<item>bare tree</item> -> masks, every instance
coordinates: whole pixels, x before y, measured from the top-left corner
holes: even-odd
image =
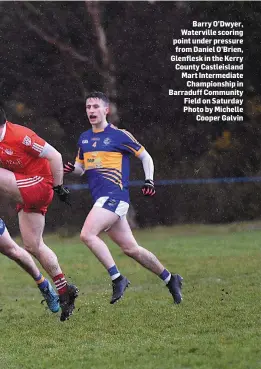
[[[102,90],[107,94],[111,101],[110,116],[114,124],[118,125],[119,119],[118,110],[116,105],[117,93],[115,71],[112,54],[108,46],[106,33],[103,24],[103,6],[98,2],[92,2],[86,1],[85,5],[88,21],[86,25],[81,19],[74,19],[74,23],[77,24],[79,34],[83,35],[83,46],[80,51],[72,41],[70,36],[68,37],[71,19],[65,18],[69,16],[61,11],[57,12],[56,22],[50,22],[44,8],[41,9],[28,2],[16,3],[16,13],[28,28],[32,31],[36,33],[38,37],[57,48],[62,56],[62,61],[80,90],[83,100],[89,91],[90,87],[86,78],[90,70],[98,75],[101,82]],[[71,17],[75,17],[75,14],[70,14]],[[94,37],[95,43],[91,42]]]
[[[115,102],[117,98],[117,91],[115,73],[115,67],[111,53],[111,52],[108,46],[106,34],[103,24],[102,19],[102,10],[100,2],[89,1],[85,1],[87,11],[90,15],[92,22],[93,29],[97,42],[96,46],[100,54],[101,66],[100,72],[103,77],[103,90],[110,98],[112,100],[110,114],[113,121],[117,126],[119,121],[118,110]]]

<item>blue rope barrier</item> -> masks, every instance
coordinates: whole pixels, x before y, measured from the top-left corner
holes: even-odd
[[[155,181],[155,185],[158,186],[177,185],[181,185],[186,184],[184,185],[195,184],[205,184],[228,183],[232,183],[261,182],[261,177],[227,177],[223,178],[217,178],[195,179],[191,178],[187,179],[165,180],[161,180]],[[72,190],[79,190],[88,189],[88,185],[86,184],[70,184],[65,187],[67,187]],[[129,181],[129,186],[132,187],[136,187],[144,185],[144,181],[139,180]]]

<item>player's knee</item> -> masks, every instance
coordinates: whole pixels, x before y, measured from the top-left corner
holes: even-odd
[[[81,232],[80,237],[81,241],[89,247],[91,248],[93,243],[93,239],[95,236],[90,233],[85,231],[86,232]]]
[[[12,240],[5,240],[7,241],[3,244],[1,244],[0,251],[0,252],[8,257],[13,260],[19,260],[20,258],[20,247],[13,242]]]
[[[123,247],[121,247],[124,253],[125,254],[130,257],[132,258],[136,258],[138,256],[139,252],[139,246],[137,244],[133,243],[130,243],[126,244],[121,246]]]
[[[23,239],[23,241],[24,249],[30,253],[34,255],[37,255],[39,253],[40,247],[40,241],[36,240],[37,239],[27,240]]]
[[[6,248],[6,252],[5,254],[11,259],[15,261],[21,260],[20,259],[20,248],[18,246],[16,247],[14,245],[10,246],[7,250]]]

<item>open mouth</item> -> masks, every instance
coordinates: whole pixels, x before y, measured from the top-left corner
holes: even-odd
[[[94,120],[98,117],[95,115],[90,115],[89,118],[90,120]]]

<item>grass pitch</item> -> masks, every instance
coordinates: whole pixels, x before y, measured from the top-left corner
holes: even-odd
[[[83,246],[77,238],[67,239],[50,236],[46,237],[46,242],[55,250],[68,279],[79,287],[80,292],[75,313],[69,321],[59,322],[59,314],[52,314],[40,303],[41,297],[33,281],[14,263],[0,254],[0,317],[1,321],[0,348],[0,369],[7,369],[137,369],[261,369],[261,285],[260,281],[261,241],[261,231],[259,225],[244,224],[225,226],[199,226],[163,228],[134,232],[140,244],[154,252],[167,268],[182,275],[184,279],[183,304],[176,306],[162,281],[127,257],[114,245],[109,243],[120,271],[130,279],[131,284],[122,300],[114,306],[109,304],[111,293],[110,280],[106,272],[87,248]]]

